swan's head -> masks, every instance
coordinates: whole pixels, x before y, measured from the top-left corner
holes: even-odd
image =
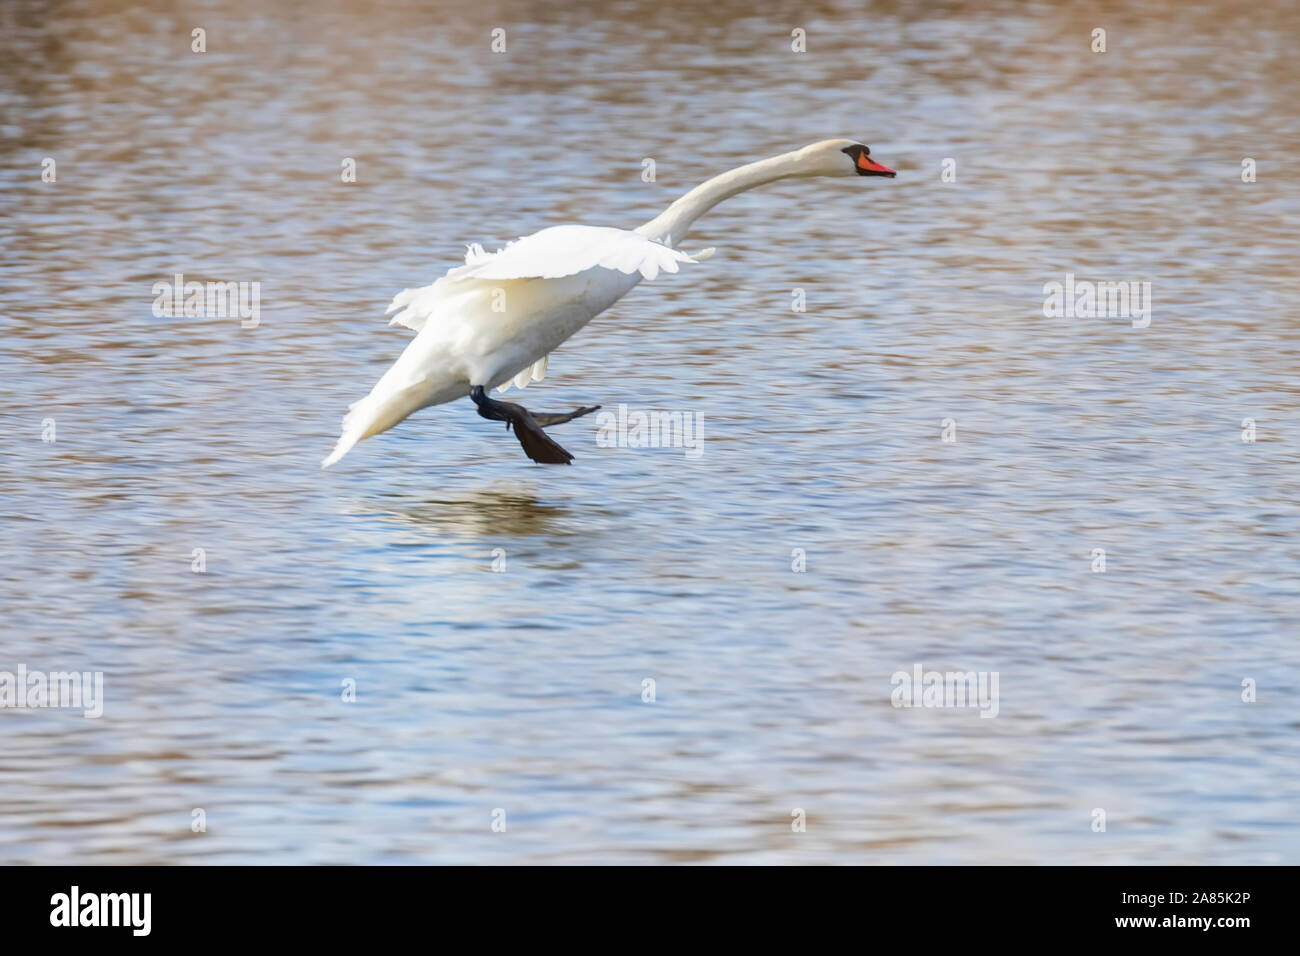
[[[803,175],[818,176],[874,176],[895,177],[896,171],[871,159],[869,146],[849,139],[835,139],[820,142],[805,147],[796,153]]]

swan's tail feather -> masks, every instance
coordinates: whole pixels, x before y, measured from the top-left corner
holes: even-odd
[[[321,463],[321,468],[328,468],[347,454],[358,442],[387,430],[403,420],[423,404],[419,399],[422,393],[418,386],[394,391],[384,389],[382,380],[365,398],[351,404],[343,419],[341,435],[332,451]]]
[[[358,414],[362,405],[368,401],[371,396],[367,397],[351,404],[343,419],[342,432],[333,450],[321,463],[322,469],[327,468],[339,461],[363,437]]]

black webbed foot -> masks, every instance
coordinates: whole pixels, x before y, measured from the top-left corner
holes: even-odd
[[[550,464],[569,464],[574,457],[544,432],[542,427],[563,423],[596,410],[601,406],[581,407],[569,413],[532,413],[522,405],[496,400],[488,397],[483,386],[473,386],[470,394],[480,416],[492,420],[504,421],[508,431],[512,428],[525,452],[532,461]]]

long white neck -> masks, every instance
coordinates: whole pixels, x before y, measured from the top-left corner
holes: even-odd
[[[693,189],[671,204],[663,213],[635,230],[639,234],[655,240],[668,242],[675,247],[679,245],[697,219],[723,200],[752,188],[785,178],[819,174],[808,169],[798,150],[741,166],[710,179]]]

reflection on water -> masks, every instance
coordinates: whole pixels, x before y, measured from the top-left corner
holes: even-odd
[[[804,3],[768,12],[747,4],[333,4],[329,10],[238,0],[205,5],[71,1],[0,4],[0,668],[103,671],[105,716],[50,709],[0,709],[0,862],[1296,862],[1300,455],[1296,96],[1300,13],[1293,5]],[[496,243],[563,221],[636,226],[702,178],[756,157],[841,134],[865,139],[898,180],[789,182],[735,198],[701,221],[690,241],[720,250],[707,264],[644,285],[555,354],[533,403],[691,412],[706,421],[704,454],[598,447],[593,423],[566,425],[573,468],[538,468],[466,402],[426,410],[320,473],[344,408],[369,388],[407,341],[381,317],[393,292],[435,278],[473,242]],[[180,272],[196,280],[261,282],[261,324],[154,316],[152,284]],[[891,674],[922,668],[1000,673],[999,714],[890,707]],[[1043,317],[1043,285],[1070,274],[1093,281],[1150,281],[1153,322]],[[790,52],[791,26],[807,29],[807,53]],[[208,53],[189,53],[194,27],[206,28]],[[1088,49],[1096,26],[1109,31],[1105,55]],[[792,809],[807,811],[807,833],[791,833]]]
[[[384,512],[435,537],[441,536],[470,539],[490,539],[495,536],[510,538],[533,537],[550,532],[569,515],[566,508],[545,503],[534,494],[518,490],[509,490],[505,482],[497,482],[494,487],[477,490],[458,498],[449,499],[414,496],[379,495],[370,502],[373,510],[349,509],[354,514]]]

